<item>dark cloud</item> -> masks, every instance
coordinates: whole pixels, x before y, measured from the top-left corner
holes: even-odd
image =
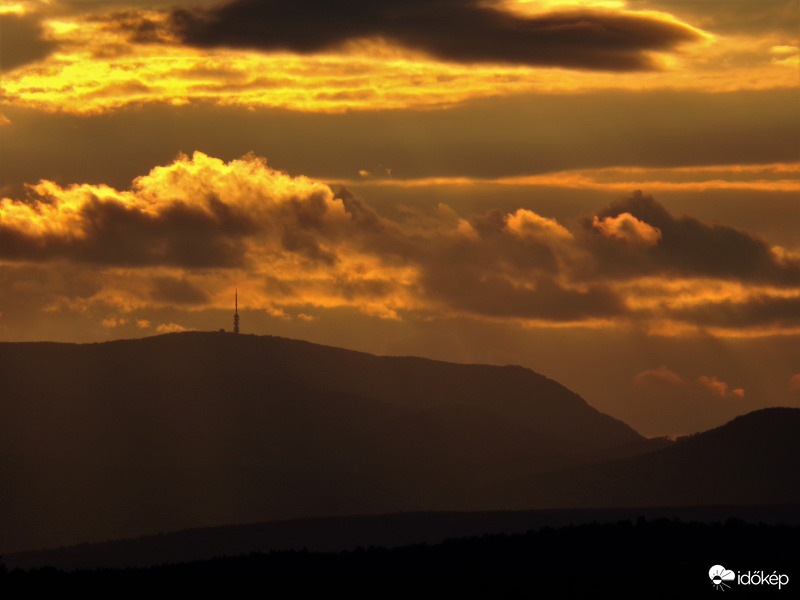
[[[129,41],[136,43],[159,43],[172,41],[169,34],[160,23],[154,20],[145,13],[135,10],[126,10],[100,14],[89,15],[88,20],[103,23],[109,29],[128,33]]]
[[[209,302],[209,297],[205,292],[187,280],[182,278],[166,277],[156,277],[153,281],[153,287],[151,293],[151,297],[155,300],[171,304],[194,305],[205,304]]]
[[[588,234],[587,243],[596,260],[602,264],[604,274],[623,276],[670,274],[685,276],[700,276],[792,286],[800,285],[800,260],[781,261],[763,240],[746,232],[720,224],[707,224],[690,216],[674,217],[651,196],[636,191],[631,197],[613,204],[596,215],[596,220],[585,220],[584,225]],[[651,245],[641,246],[626,244],[617,239],[603,235],[596,226],[596,222],[619,217],[628,214],[660,232],[660,239]]]
[[[347,212],[355,225],[360,229],[364,231],[369,231],[375,234],[382,235],[386,234],[390,229],[387,222],[378,215],[373,208],[369,206],[361,199],[344,186],[337,186],[334,192],[334,197],[341,200]]]
[[[442,206],[428,211],[407,210],[405,219],[391,220],[383,218],[344,188],[338,192],[353,220],[352,240],[387,264],[400,265],[414,265],[420,272],[420,294],[455,310],[497,317],[553,319],[563,321],[618,315],[625,311],[623,304],[611,290],[598,284],[583,290],[570,289],[557,282],[560,266],[546,229],[536,234],[518,235],[508,229],[509,214],[494,209],[463,221],[472,227],[472,235],[455,233],[459,217]]]
[[[681,43],[699,39],[697,32],[687,26],[646,15],[586,9],[527,16],[502,10],[487,3],[473,0],[355,0],[341,1],[299,0],[292,2],[273,0],[234,0],[215,8],[204,10],[175,9],[171,16],[171,25],[185,44],[203,47],[219,46],[312,53],[333,48],[353,39],[380,37],[411,49],[423,51],[440,59],[462,62],[493,62],[621,71],[655,68],[649,52],[674,50]]]
[[[557,321],[578,321],[587,319],[620,316],[626,313],[623,301],[609,288],[599,285],[593,286],[584,291],[566,288],[549,277],[541,277],[525,285],[505,277],[464,265],[453,264],[448,267],[428,268],[423,278],[423,284],[426,294],[433,298],[444,302],[453,309],[495,317],[537,319]]]
[[[736,301],[728,300],[720,302],[710,302],[673,312],[672,316],[677,319],[703,326],[732,327],[800,327],[800,297],[780,297],[758,296],[744,301]]]
[[[103,265],[130,266],[164,265],[194,268],[241,266],[244,261],[245,247],[241,237],[254,230],[254,225],[217,200],[209,197],[207,210],[177,202],[157,214],[146,212],[118,201],[90,194],[78,211],[81,228],[81,234],[65,235],[60,232],[35,232],[0,222],[0,256],[10,259],[47,260],[60,258]],[[48,198],[40,198],[46,203]]]
[[[281,239],[281,242],[284,249],[290,252],[301,255],[315,263],[322,263],[330,266],[336,262],[337,258],[334,253],[324,250],[319,244],[315,235],[306,231],[288,227],[284,229]]]
[[[43,31],[39,15],[34,14],[28,15],[2,14],[0,18],[0,27],[2,31],[0,38],[0,71],[8,71],[23,65],[44,59],[57,49],[57,44],[43,38]]]
[[[392,282],[381,280],[357,280],[350,281],[341,279],[336,282],[336,288],[339,290],[343,297],[349,300],[354,300],[367,298],[372,299],[379,299],[384,298],[392,294],[396,289],[396,285]]]
[[[556,275],[559,270],[558,260],[546,237],[527,236],[523,237],[512,235],[506,227],[507,213],[494,209],[465,219],[474,230],[475,236],[453,235],[453,230],[458,224],[458,215],[440,206],[429,211],[406,209],[406,219],[391,220],[380,216],[376,211],[346,188],[340,187],[335,196],[342,200],[346,211],[350,215],[354,233],[363,247],[391,262],[411,262],[436,268],[448,269],[452,265],[468,265],[472,269],[479,269],[496,274],[502,272],[513,277],[539,274]]]
[[[121,265],[164,264],[190,267],[233,266],[242,265],[244,257],[244,247],[237,237],[252,230],[251,224],[243,217],[232,214],[230,208],[209,198],[210,213],[181,203],[176,203],[157,216],[148,214],[113,201],[104,201],[98,198],[84,207],[83,214],[87,227],[88,238],[76,252],[84,260]]]

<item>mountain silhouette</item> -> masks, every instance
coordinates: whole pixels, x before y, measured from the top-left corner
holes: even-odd
[[[48,566],[69,570],[81,568],[118,568],[141,567],[212,559],[217,556],[246,556],[256,552],[310,551],[331,553],[368,548],[390,548],[412,545],[436,544],[455,539],[501,534],[517,535],[536,530],[588,524],[632,522],[641,520],[678,519],[687,523],[721,524],[732,520],[769,526],[786,525],[800,527],[800,504],[768,506],[709,506],[587,509],[551,509],[511,511],[429,512],[409,512],[364,516],[312,518],[193,529],[149,536],[2,555],[2,563],[9,569],[28,569]]]
[[[0,552],[87,541],[96,541],[195,527],[293,518],[419,510],[480,509],[471,492],[504,480],[593,460],[600,452],[639,451],[648,443],[627,425],[595,410],[564,386],[524,368],[453,364],[409,357],[383,357],[275,337],[192,332],[96,344],[0,343],[0,475],[3,512],[0,516]]]
[[[95,344],[0,343],[0,553],[132,537],[186,529],[304,518],[407,512],[722,503],[773,503],[800,501],[791,475],[800,455],[796,439],[798,411],[756,412],[721,428],[674,443],[645,439],[625,424],[596,410],[562,385],[522,367],[455,364],[410,357],[383,357],[276,337],[192,332]]]
[[[800,408],[766,408],[743,415],[717,428],[682,438],[668,447],[645,454],[580,466],[540,475],[492,488],[491,494],[503,498],[503,507],[535,507],[539,506],[584,507],[722,505],[749,505],[800,502],[800,480],[795,475],[800,468]]]

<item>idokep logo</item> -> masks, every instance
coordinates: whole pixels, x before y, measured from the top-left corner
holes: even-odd
[[[713,565],[709,571],[709,577],[715,589],[724,591],[732,586],[729,582],[744,586],[760,585],[775,586],[780,590],[789,583],[789,579],[788,575],[775,572],[770,574],[763,571],[751,571],[734,573],[732,570],[726,569],[721,565]]]

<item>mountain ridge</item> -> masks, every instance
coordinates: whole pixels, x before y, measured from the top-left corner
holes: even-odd
[[[223,333],[188,332],[92,344],[0,343],[0,498],[5,510],[0,515],[0,553],[152,534],[163,531],[290,519],[419,511],[455,511],[582,506],[664,505],[670,497],[641,493],[654,460],[678,464],[670,471],[673,481],[653,488],[679,484],[696,458],[682,449],[702,446],[644,439],[626,424],[591,408],[581,397],[554,381],[520,366],[465,365],[412,357],[384,357],[284,338]],[[796,501],[794,490],[778,482],[773,496],[732,496],[735,504]],[[689,493],[672,503],[678,505],[729,502]],[[754,458],[755,476],[778,477]],[[616,495],[601,485],[603,478],[623,483]],[[747,482],[741,476],[733,482],[744,490]],[[617,456],[617,462],[598,463],[599,459]],[[625,468],[641,475],[625,479]],[[765,435],[776,428],[764,422]],[[662,454],[681,445],[678,454]]]
[[[140,535],[165,530],[279,519],[416,510],[474,510],[473,489],[536,471],[592,460],[598,452],[647,442],[627,425],[592,408],[566,387],[524,368],[458,364],[411,357],[383,357],[283,338],[212,332],[188,332],[137,339],[85,344],[0,342],[0,472],[5,483],[0,493],[6,511],[0,515],[0,551]]]
[[[567,468],[554,473],[536,474],[526,481],[508,482],[499,493],[511,507],[532,506],[591,507],[714,504],[737,505],[766,504],[777,502],[800,503],[800,482],[793,476],[800,468],[800,409],[787,407],[770,407],[741,415],[718,427],[681,438],[667,447],[648,453]]]

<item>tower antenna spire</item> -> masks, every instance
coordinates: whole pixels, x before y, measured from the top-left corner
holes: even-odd
[[[235,306],[234,323],[234,327],[233,331],[235,335],[239,333],[239,325],[238,302],[238,288],[236,288],[235,297]]]

